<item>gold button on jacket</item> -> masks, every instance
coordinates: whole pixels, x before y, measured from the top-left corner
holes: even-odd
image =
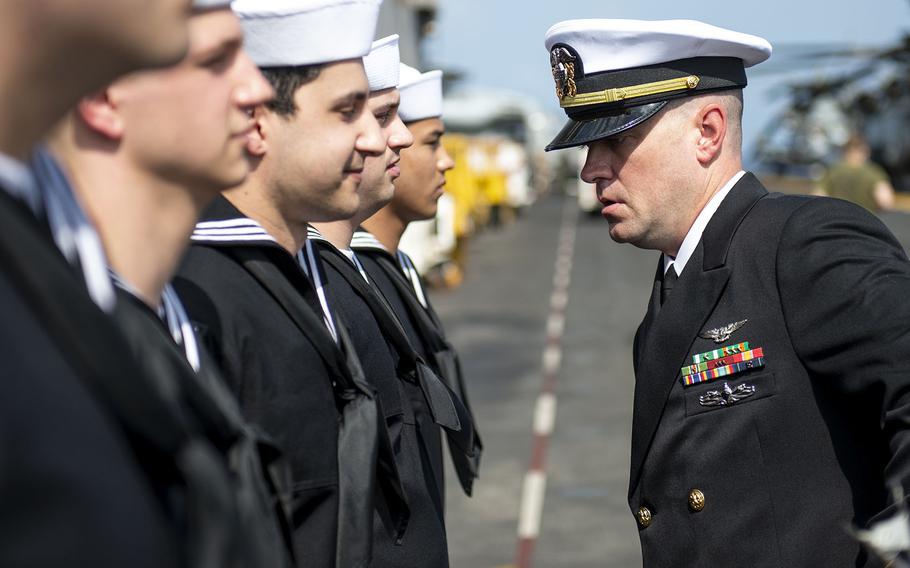
[[[697,489],[692,489],[689,494],[688,499],[689,508],[694,512],[698,512],[704,509],[705,505],[705,495],[701,490]]]
[[[652,515],[650,510],[646,507],[643,506],[639,508],[636,516],[639,524],[643,529],[649,527],[652,521]]]

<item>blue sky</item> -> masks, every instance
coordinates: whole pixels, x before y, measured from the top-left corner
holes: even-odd
[[[648,2],[620,2],[613,0],[552,0],[545,2],[526,0],[440,0],[436,34],[425,45],[431,64],[466,72],[468,85],[505,88],[526,93],[538,101],[545,110],[555,114],[561,112],[555,100],[547,53],[543,46],[543,34],[553,24],[561,20],[577,18],[698,19],[712,24],[762,36],[779,48],[771,60],[783,59],[792,44],[846,44],[858,46],[886,46],[910,31],[910,0],[873,0],[866,2],[843,0],[767,0],[757,3],[716,0],[652,0]],[[756,75],[746,90],[745,138],[748,144],[771,118],[781,102],[779,85],[795,75]],[[800,79],[823,76],[826,70],[817,68],[808,68],[796,74]]]

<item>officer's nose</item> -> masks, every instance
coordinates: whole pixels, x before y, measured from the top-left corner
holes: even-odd
[[[588,183],[594,184],[600,179],[612,180],[615,176],[612,165],[613,156],[607,145],[599,142],[588,143],[586,159],[580,175],[581,179]]]

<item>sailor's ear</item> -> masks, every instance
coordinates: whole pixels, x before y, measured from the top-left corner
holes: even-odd
[[[119,140],[123,137],[124,125],[122,118],[119,113],[109,88],[105,88],[81,99],[76,108],[76,115],[85,127],[100,136],[113,140]]]
[[[254,127],[247,136],[247,152],[252,156],[257,157],[261,157],[265,155],[268,149],[268,144],[270,136],[270,119],[274,120],[274,115],[261,104],[250,111],[254,122]]]

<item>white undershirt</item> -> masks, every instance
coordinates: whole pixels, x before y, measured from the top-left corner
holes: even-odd
[[[346,249],[339,249],[356,267],[361,275],[367,283],[371,283],[364,268],[356,254],[352,249],[348,248]]]
[[[322,279],[317,259],[318,257],[311,239],[307,238],[304,249],[298,253],[298,260],[304,271],[310,279],[317,293],[318,299],[324,315],[324,320],[325,324],[336,343],[338,342],[338,336],[331,310],[329,309],[327,297],[325,290],[325,284]]]
[[[687,263],[700,241],[705,228],[729,192],[746,172],[741,170],[730,179],[709,201],[699,214],[687,233],[675,258],[664,254],[664,274],[673,265],[678,277],[681,275]]]

